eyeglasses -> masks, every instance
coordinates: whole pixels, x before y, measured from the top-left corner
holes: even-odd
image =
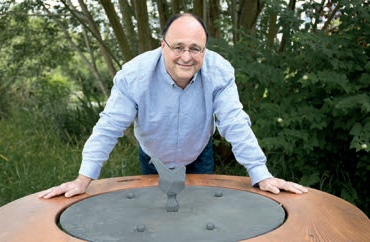
[[[190,54],[194,57],[198,57],[204,50],[204,48],[192,47],[188,49],[184,49],[186,48],[180,46],[174,47],[170,46],[164,38],[163,39],[163,40],[165,43],[172,51],[176,56],[181,56],[186,52],[184,51],[189,51]]]

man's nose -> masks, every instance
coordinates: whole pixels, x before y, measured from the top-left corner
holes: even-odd
[[[184,62],[188,62],[192,60],[192,56],[189,50],[185,50],[183,54],[182,53],[181,58]]]

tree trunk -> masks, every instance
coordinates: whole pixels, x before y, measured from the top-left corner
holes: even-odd
[[[126,36],[120,23],[120,21],[116,12],[114,6],[111,1],[112,0],[100,0],[100,2],[104,9],[107,17],[113,30],[123,57],[126,62],[132,59],[132,55],[131,52]]]
[[[180,4],[179,0],[172,0],[172,15],[174,15],[180,13]]]
[[[194,0],[193,5],[193,14],[201,18],[202,18],[203,12],[203,0]]]
[[[203,9],[202,16],[203,16],[202,18],[204,22],[205,26],[207,26],[208,29],[209,16],[208,15],[209,10],[208,9],[208,5],[207,0],[203,0]]]
[[[116,73],[116,70],[113,64],[111,57],[110,57],[108,52],[104,45],[100,44],[103,42],[100,32],[93,19],[93,18],[88,10],[87,5],[82,1],[84,0],[78,0],[78,1],[83,13],[87,19],[88,24],[91,30],[99,40],[98,43],[100,51],[104,59],[109,71],[111,78],[115,78],[114,77]]]
[[[182,5],[182,9],[184,12],[188,12],[187,3],[187,1],[185,0],[183,0],[181,1]]]
[[[263,6],[262,2],[259,0],[242,0],[244,1],[240,1],[240,5],[241,9],[240,13],[238,17],[239,22],[239,26],[245,30],[249,30],[253,32],[254,32],[259,14],[261,13]]]
[[[238,18],[237,20],[238,12],[237,7],[236,0],[231,0],[231,5],[229,5],[229,14],[231,15],[232,23],[233,42],[235,44],[237,42],[238,38],[237,29],[238,31]]]
[[[132,7],[129,4],[127,0],[119,0],[120,10],[122,17],[126,34],[126,35],[128,39],[129,45],[131,48],[131,53],[135,56],[139,53],[138,48],[137,38],[137,34],[134,29],[134,25],[132,21],[132,19],[134,16],[134,11]]]
[[[165,24],[169,18],[169,16],[167,2],[166,0],[157,0],[157,5],[159,16],[161,29],[163,30]]]
[[[269,27],[267,37],[269,46],[273,46],[275,37],[277,33],[277,13],[275,12],[273,12],[270,17],[269,20]]]
[[[146,1],[140,0],[136,1],[133,2],[135,2],[137,21],[138,26],[139,46],[139,52],[142,53],[151,49],[152,49],[152,39],[149,26],[149,20]]]
[[[214,23],[218,20],[220,20],[220,8],[219,1],[217,0],[209,0],[209,15],[208,28],[210,36],[214,37],[215,38],[220,39],[220,28]]]

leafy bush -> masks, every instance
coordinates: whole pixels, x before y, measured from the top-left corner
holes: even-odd
[[[87,136],[91,133],[93,127],[99,118],[99,114],[103,109],[103,104],[92,97],[87,86],[82,92],[73,93],[69,83],[60,79],[56,79],[52,77],[46,77],[42,79],[32,81],[29,86],[22,85],[17,88],[18,102],[18,106],[22,106],[24,110],[33,113],[33,122],[35,127],[43,127],[52,129],[56,136],[67,142],[79,140],[85,140]]]
[[[367,187],[370,177],[370,66],[369,56],[370,52],[369,44],[364,40],[369,40],[370,18],[368,12],[360,8],[344,8],[342,14],[341,23],[336,31],[332,33],[318,32],[314,34],[305,30],[296,31],[292,36],[290,45],[285,52],[277,52],[275,47],[270,47],[254,36],[248,36],[231,48],[221,41],[215,49],[231,61],[236,70],[236,77],[241,99],[245,109],[251,117],[255,133],[268,158],[268,166],[275,176],[290,180],[337,195],[359,206],[365,213],[370,214],[370,192]]]

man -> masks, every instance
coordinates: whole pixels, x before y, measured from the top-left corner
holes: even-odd
[[[232,145],[233,152],[238,162],[246,167],[253,184],[263,190],[277,194],[282,189],[298,194],[307,193],[307,189],[295,183],[272,177],[266,166],[266,159],[250,127],[250,121],[248,116],[242,109],[234,78],[234,71],[230,63],[216,53],[206,49],[208,34],[202,20],[190,14],[180,14],[172,17],[167,23],[163,31],[160,48],[140,55],[124,65],[114,79],[114,85],[104,111],[84,147],[82,164],[77,179],[49,189],[40,193],[38,197],[49,198],[62,194],[69,197],[85,192],[92,179],[97,179],[103,164],[108,158],[109,154],[117,142],[117,138],[123,135],[123,131],[134,121],[135,135],[140,145],[139,152],[142,174],[150,174],[156,172],[153,165],[149,163],[151,157],[155,156],[163,162],[167,167],[172,168],[182,165],[186,165],[188,173],[213,173],[212,144],[211,138],[216,125],[221,135],[227,139]]]

